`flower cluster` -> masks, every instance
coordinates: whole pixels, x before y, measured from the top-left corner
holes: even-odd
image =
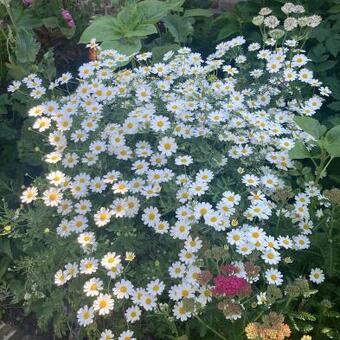
[[[263,317],[263,323],[251,323],[247,325],[246,330],[246,335],[248,339],[253,339],[274,340],[283,340],[291,336],[291,331],[288,325],[283,322],[284,318],[282,315],[272,312],[270,314]]]
[[[27,112],[33,121],[33,129],[44,135],[51,148],[44,158],[49,170],[40,185],[26,188],[21,197],[23,204],[40,200],[59,215],[56,231],[60,238],[69,241],[70,247],[78,246],[82,255],[55,273],[54,284],[66,287],[72,281],[82,282],[83,305],[78,308],[77,317],[79,324],[85,327],[93,323],[96,317],[109,315],[119,310],[129,324],[136,323],[145,312],[156,311],[165,298],[176,320],[185,321],[204,311],[205,306],[214,302],[228,319],[236,319],[255,300],[260,309],[266,299],[266,288],[288,284],[294,273],[282,270],[290,263],[283,259],[310,248],[310,237],[327,201],[312,181],[301,190],[291,187],[288,170],[295,167],[288,153],[297,140],[308,141],[311,137],[297,127],[293,119],[297,115],[314,115],[330,92],[306,66],[309,59],[300,48],[298,39],[283,40],[281,47],[267,39],[262,47],[259,43],[248,43],[242,36],[220,43],[207,59],[185,47],[165,55],[162,62],[151,63],[151,53],[136,55],[139,66],[129,69],[119,68],[128,58],[113,50],[104,50],[98,54],[98,59],[82,65],[78,73],[79,84],[74,92],[46,99],[48,90],[65,90],[72,77],[67,72],[46,88],[35,74],[11,85],[8,91],[15,91],[25,86],[30,89],[32,97],[44,101]],[[131,249],[125,248],[126,258],[115,248],[114,241],[119,236],[118,226],[123,224],[136,228],[137,235],[151,235],[150,240],[167,251],[166,256],[158,259],[160,253],[144,254],[140,248],[135,259],[141,263],[149,257],[163,265],[154,269],[154,277],[140,277]],[[248,338],[258,338],[260,333],[277,334],[276,340],[289,336],[289,328],[280,321],[268,329],[253,323],[247,327]],[[278,24],[267,8],[259,12],[266,27],[275,28]],[[205,251],[221,244],[219,259],[204,256]],[[310,281],[320,283],[324,278],[321,270],[317,268],[310,273]],[[302,13],[301,7],[285,4],[282,10],[288,14]],[[132,339],[132,330],[125,330],[118,339]],[[314,89],[308,98],[301,95],[301,87]],[[106,328],[101,339],[112,339],[112,331]],[[315,26],[318,18],[309,18],[307,26]],[[292,192],[289,197],[282,199],[282,192]],[[191,309],[187,307],[190,300],[195,302]]]

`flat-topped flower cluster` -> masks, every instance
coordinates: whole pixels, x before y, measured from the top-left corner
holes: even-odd
[[[309,60],[300,46],[298,37],[283,40],[281,47],[270,32],[262,43],[249,43],[241,36],[219,44],[207,59],[185,47],[165,54],[162,61],[154,63],[150,52],[134,56],[139,66],[131,68],[119,67],[130,59],[113,50],[102,50],[97,59],[80,66],[75,92],[47,97],[49,92],[58,93],[74,80],[70,74],[64,74],[46,88],[35,74],[11,85],[10,92],[29,87],[32,96],[43,101],[27,113],[33,120],[33,129],[45,136],[51,150],[43,156],[48,168],[45,179],[23,191],[22,203],[40,200],[59,215],[56,231],[60,238],[69,240],[69,247],[80,248],[73,253],[80,254],[55,273],[54,283],[66,290],[71,280],[81,282],[84,290],[79,293],[82,303],[76,312],[79,324],[85,327],[92,325],[97,318],[104,317],[107,326],[100,339],[112,339],[122,314],[130,326],[128,330],[119,330],[118,339],[134,339],[133,326],[146,313],[168,310],[177,320],[184,321],[202,314],[207,306],[215,305],[230,321],[241,318],[245,310],[256,306],[260,311],[276,307],[269,289],[283,290],[296,279],[320,283],[325,279],[321,269],[315,267],[311,273],[295,273],[291,263],[298,253],[310,247],[309,237],[327,202],[314,183],[307,183],[303,191],[293,187],[287,170],[295,167],[288,153],[297,140],[307,142],[311,137],[299,129],[292,119],[297,115],[314,115],[330,92],[306,66]],[[153,277],[145,277],[143,270],[144,257],[134,255],[143,252],[139,249],[116,250],[114,243],[117,237],[116,226],[123,224],[136,231],[136,235],[150,234],[150,242],[168,252],[159,259],[157,254],[144,254],[156,261]],[[262,10],[264,28],[274,26],[267,10]],[[303,97],[300,91],[312,87],[314,95]]]

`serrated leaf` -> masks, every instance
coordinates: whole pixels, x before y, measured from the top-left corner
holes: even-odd
[[[294,312],[290,313],[290,316],[297,319],[305,321],[316,321],[316,317],[310,313],[303,311],[299,312]]]
[[[18,29],[16,35],[16,40],[15,53],[17,61],[24,64],[27,63],[31,63],[35,62],[35,60],[40,48],[40,43],[37,42],[33,33],[31,30],[22,29]]]
[[[324,133],[326,132],[327,128],[319,123],[317,120],[309,117],[295,117],[294,120],[299,127],[305,132],[309,134],[315,138],[317,140],[319,140]]]

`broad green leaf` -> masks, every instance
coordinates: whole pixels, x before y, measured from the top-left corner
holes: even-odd
[[[329,52],[335,57],[337,56],[340,50],[340,42],[339,37],[336,38],[333,36],[326,40],[326,46]]]
[[[321,63],[315,66],[315,70],[319,72],[323,72],[333,68],[337,63],[337,61],[332,60],[328,60],[326,61]]]
[[[0,140],[12,140],[16,139],[17,135],[17,130],[12,128],[9,126],[8,125],[6,121],[0,121]]]
[[[319,123],[317,120],[309,117],[295,117],[294,120],[299,127],[304,131],[312,136],[317,140],[326,132],[327,128]]]
[[[43,25],[48,28],[56,28],[60,25],[58,25],[58,21],[56,17],[46,17],[48,18],[43,18],[42,21]]]
[[[117,26],[117,21],[114,17],[108,16],[104,16],[94,20],[90,26],[86,28],[81,37],[79,43],[87,43],[91,41],[94,37],[98,42],[108,41],[119,40],[122,36]]]
[[[0,240],[0,253],[5,254],[10,258],[12,259],[13,257],[10,241],[8,238],[5,238],[1,237]]]
[[[335,111],[340,111],[340,101],[336,101],[332,102],[332,103],[328,105],[329,108]]]
[[[170,10],[178,11],[182,11],[182,6],[185,2],[185,0],[167,0],[167,5]]]
[[[183,335],[181,336],[176,338],[176,340],[189,340],[187,335]]]
[[[312,38],[316,38],[319,42],[323,42],[324,41],[328,38],[330,33],[329,29],[325,28],[324,26],[320,25],[320,26],[316,28],[312,31],[311,32],[311,36]]]
[[[190,9],[185,11],[184,13],[184,17],[194,17],[198,16],[209,17],[213,16],[213,12],[209,9],[206,9],[197,8],[193,9]]]
[[[0,280],[6,272],[12,261],[8,256],[2,256],[0,259]]]
[[[16,58],[19,63],[31,63],[35,62],[36,56],[39,51],[40,47],[40,44],[36,41],[32,30],[20,29],[17,30],[16,39],[16,45],[15,52]]]
[[[156,0],[145,0],[138,3],[137,4],[137,9],[140,20],[140,22],[145,23],[155,24],[160,21],[163,17],[167,15],[169,11],[169,7],[168,6],[165,2]]]
[[[332,7],[328,10],[328,12],[333,14],[336,13],[340,13],[340,5],[336,5]]]
[[[135,8],[129,9],[131,8],[125,8],[118,13],[117,18],[117,24],[121,31],[125,33],[131,31],[133,31],[138,25],[140,21],[140,19],[138,15],[137,9]]]
[[[184,18],[178,15],[168,15],[168,16],[162,19],[162,21],[173,37],[175,42],[178,43],[186,43],[188,38],[193,32],[194,30],[192,24],[189,19],[190,18]]]
[[[8,73],[12,79],[22,79],[27,73],[27,69],[26,69],[21,65],[16,64],[12,63],[5,63]]]
[[[61,32],[67,39],[71,39],[75,33],[76,31],[76,27],[72,27],[72,28],[67,27],[59,26],[59,28]]]
[[[135,38],[137,39],[122,40],[116,41],[106,41],[101,44],[101,47],[103,50],[108,49],[114,49],[123,54],[129,56],[140,51],[141,47],[142,47],[140,39]]]
[[[325,136],[325,147],[329,154],[335,157],[340,157],[340,125],[334,127],[327,132]]]
[[[337,175],[329,174],[330,179],[331,179],[335,182],[339,184],[340,184],[340,175],[335,174]]]
[[[155,25],[151,24],[140,24],[132,31],[130,31],[123,36],[128,37],[144,37],[153,34],[157,33],[157,29],[156,29]]]
[[[329,57],[326,53],[328,52],[322,43],[319,43],[311,49],[309,53],[309,56],[314,62],[319,63],[326,60]]]
[[[338,115],[333,115],[335,116],[330,116],[325,122],[328,124],[329,128],[336,127],[334,126],[340,125],[340,116]]]
[[[10,104],[10,102],[8,94],[1,94],[0,97],[0,115],[3,115],[7,113],[7,110],[6,105]]]
[[[28,29],[32,29],[41,26],[42,24],[41,18],[39,16],[35,16],[28,12],[28,11],[24,10],[18,6],[11,6],[12,18],[14,19],[15,25],[17,28]]]
[[[219,41],[228,38],[233,34],[238,33],[240,28],[239,27],[238,23],[234,21],[232,21],[222,27],[222,28],[219,32],[218,36],[217,37],[217,41]]]
[[[292,159],[301,159],[310,158],[310,154],[308,150],[304,144],[302,142],[298,141],[296,143],[295,141],[295,146],[290,150],[289,151],[289,157]]]
[[[153,60],[157,62],[161,61],[163,57],[167,52],[171,51],[175,51],[179,49],[180,47],[179,45],[175,44],[165,44],[167,45],[156,46],[153,48],[152,49]]]

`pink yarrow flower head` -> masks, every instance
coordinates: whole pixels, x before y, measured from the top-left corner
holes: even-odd
[[[231,297],[238,295],[246,296],[250,294],[251,290],[251,287],[249,283],[243,278],[238,277],[234,275],[226,276],[220,274],[216,277],[214,279],[214,285],[213,291],[214,295],[219,295]]]
[[[236,265],[231,264],[227,264],[225,265],[220,268],[220,272],[224,275],[227,275],[225,276],[236,274],[238,271],[238,267],[234,266]]]
[[[75,27],[75,23],[71,14],[68,10],[64,9],[62,9],[61,14],[62,16],[69,28],[71,28]]]
[[[22,0],[22,3],[26,6],[30,6],[33,2],[33,0]]]

